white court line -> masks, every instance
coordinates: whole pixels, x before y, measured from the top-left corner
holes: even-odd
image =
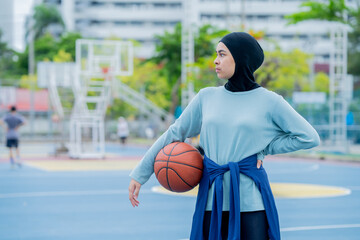
[[[328,225],[312,226],[294,227],[285,228],[281,228],[281,232],[299,231],[314,230],[331,229],[349,228],[360,228],[360,224],[343,224],[341,225]]]
[[[36,192],[20,193],[16,193],[0,194],[0,199],[11,198],[15,198],[34,197],[42,197],[63,196],[75,196],[96,195],[109,195],[124,194],[128,194],[128,190],[103,190],[99,191],[95,190],[93,191],[64,191],[44,192]],[[141,194],[146,193],[152,193],[152,191],[146,189],[141,191]]]

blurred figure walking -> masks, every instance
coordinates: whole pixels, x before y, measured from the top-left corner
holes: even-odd
[[[129,129],[128,124],[125,118],[123,117],[119,117],[118,121],[117,130],[118,138],[119,136],[122,145],[125,145],[126,143],[126,141],[129,135]]]
[[[21,126],[25,124],[25,121],[23,117],[19,114],[18,114],[15,106],[12,106],[9,113],[2,119],[1,118],[0,123],[6,130],[6,146],[9,150],[9,156],[12,169],[16,165],[21,168],[22,164],[20,159],[19,146],[19,135],[18,130]],[[16,158],[14,158],[13,148],[14,149],[15,149],[16,154]]]

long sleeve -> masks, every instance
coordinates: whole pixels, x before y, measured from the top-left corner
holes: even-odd
[[[299,114],[280,96],[278,101],[274,108],[272,115],[272,120],[274,124],[278,127],[278,134],[263,151],[263,155],[271,154],[271,155],[291,152],[296,151],[302,149],[308,149],[319,145],[320,141],[319,135],[313,127]]]
[[[130,174],[131,177],[140,183],[143,184],[148,180],[154,171],[153,167],[155,158],[159,151],[165,146],[175,141],[183,141],[187,138],[196,136],[200,133],[202,122],[201,99],[201,90],[193,99],[178,119],[168,129],[165,133],[160,136],[157,140],[146,153],[141,161]]]

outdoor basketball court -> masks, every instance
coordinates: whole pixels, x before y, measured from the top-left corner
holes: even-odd
[[[72,160],[47,156],[53,146],[49,144],[23,145],[23,157],[25,164],[22,169],[11,170],[6,155],[5,149],[1,148],[0,161],[0,240],[23,239],[45,240],[54,239],[97,239],[138,239],[171,240],[188,239],[195,202],[195,198],[191,193],[184,196],[180,195],[165,194],[153,176],[141,189],[139,208],[133,208],[128,201],[129,171],[146,151],[146,147],[130,146],[123,148],[113,144],[106,146],[107,158],[103,160]],[[275,194],[280,217],[282,239],[308,239],[336,239],[359,240],[360,228],[360,164],[351,164],[280,158],[266,158],[264,166],[267,170]]]

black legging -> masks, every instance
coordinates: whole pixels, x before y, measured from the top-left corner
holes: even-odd
[[[268,233],[268,224],[265,211],[255,211],[251,212],[241,212],[241,240],[269,240]],[[222,216],[222,221],[221,230],[222,240],[226,240],[228,235],[229,215],[229,211],[223,211]],[[204,240],[208,240],[209,235],[211,215],[211,211],[206,211],[204,218]]]

